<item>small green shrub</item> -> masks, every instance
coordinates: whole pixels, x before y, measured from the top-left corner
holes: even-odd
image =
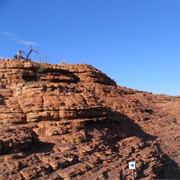
[[[46,58],[41,59],[43,58],[40,58],[39,67],[38,72],[40,73],[44,72],[47,68],[48,64],[48,57],[44,57]]]
[[[64,65],[68,64],[64,61],[63,60],[60,64]]]
[[[37,70],[37,80],[40,81],[42,75],[46,70],[48,67],[48,57],[44,57],[46,58],[41,59],[43,58],[40,58],[39,66]]]

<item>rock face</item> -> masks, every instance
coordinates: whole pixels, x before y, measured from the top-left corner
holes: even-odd
[[[0,60],[0,173],[0,179],[37,179],[41,180],[54,179],[87,179],[91,180],[100,179],[131,179],[132,175],[128,167],[128,162],[132,160],[136,161],[135,179],[141,179],[164,178],[169,179],[174,178],[180,178],[179,170],[180,160],[180,98],[163,95],[154,95],[150,93],[134,90],[128,88],[117,86],[115,82],[106,75],[89,65],[83,64],[75,64],[69,65],[65,64],[53,65],[42,63],[30,62],[15,60]]]

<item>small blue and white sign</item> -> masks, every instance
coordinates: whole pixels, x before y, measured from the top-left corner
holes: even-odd
[[[129,169],[135,169],[135,162],[129,162]]]

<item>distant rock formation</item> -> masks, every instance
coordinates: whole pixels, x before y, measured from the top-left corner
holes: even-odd
[[[56,65],[19,60],[6,60],[0,59],[0,130],[0,179],[37,179],[41,180],[52,179],[93,179],[131,179],[131,170],[128,169],[128,162],[132,160],[136,161],[135,179],[174,178],[179,178],[179,170],[178,163],[180,159],[177,158],[177,163],[171,158],[167,156],[168,146],[163,149],[160,145],[167,142],[164,137],[159,138],[162,132],[160,128],[164,130],[162,125],[167,117],[176,118],[175,125],[171,131],[178,130],[180,122],[180,118],[169,109],[169,114],[165,114],[164,103],[162,106],[162,100],[169,103],[174,102],[178,106],[180,102],[179,98],[162,95],[153,95],[152,93],[139,91],[116,85],[115,81],[110,78],[105,74],[90,65],[84,64],[62,64]],[[178,145],[179,131],[177,131],[174,150],[176,148],[175,156],[179,153]]]

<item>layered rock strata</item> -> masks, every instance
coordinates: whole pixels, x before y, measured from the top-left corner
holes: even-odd
[[[40,63],[15,60],[0,60],[0,154],[0,179],[85,179],[130,179],[132,175],[128,167],[128,162],[132,160],[136,161],[135,179],[148,179],[165,177],[170,177],[169,170],[166,166],[166,161],[170,161],[159,145],[158,139],[152,133],[148,133],[148,127],[143,124],[165,115],[157,105],[158,99],[151,93],[134,90],[128,88],[117,86],[114,80],[110,79],[107,75],[89,65],[83,64],[73,64],[69,65],[65,64],[55,65]],[[174,171],[174,176],[178,177],[177,171]]]

